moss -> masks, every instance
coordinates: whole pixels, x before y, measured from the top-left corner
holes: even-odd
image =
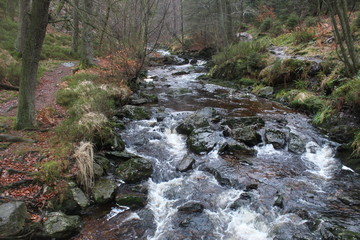
[[[327,102],[323,99],[309,92],[301,92],[295,97],[293,101],[290,102],[290,106],[298,110],[305,112],[309,114],[315,114],[323,109],[327,108]]]
[[[360,76],[356,76],[356,77],[352,79],[345,82],[344,84],[337,88],[333,94],[333,98],[337,99],[337,102],[342,102],[347,105],[351,107],[352,111],[357,114],[360,114],[360,108],[359,110],[360,100]]]

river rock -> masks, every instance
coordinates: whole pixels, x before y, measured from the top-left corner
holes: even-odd
[[[233,202],[230,206],[230,209],[233,210],[237,210],[244,206],[249,205],[251,201],[251,197],[252,198],[250,194],[248,193],[242,193],[238,199]]]
[[[135,106],[129,105],[125,105],[118,114],[120,116],[128,118],[134,120],[139,120],[150,119],[152,114],[150,110],[144,107]]]
[[[178,211],[188,213],[199,213],[203,212],[205,206],[199,203],[193,202],[188,202],[183,205],[179,207],[178,206]]]
[[[94,174],[95,178],[99,178],[104,174],[104,170],[100,165],[95,162],[93,164]]]
[[[195,159],[190,155],[186,155],[178,164],[176,168],[177,171],[184,172],[191,170],[195,162]]]
[[[201,128],[192,132],[190,136],[188,137],[187,141],[187,145],[192,152],[199,154],[206,152],[210,152],[216,145],[218,143],[221,141],[221,137],[219,133],[218,132],[214,132],[208,128]]]
[[[114,193],[116,189],[116,183],[111,179],[101,179],[97,181],[96,181],[95,185],[92,191],[93,193],[94,198],[95,202],[100,203],[104,203],[112,200]]]
[[[256,91],[256,94],[261,97],[268,97],[272,96],[274,92],[274,88],[269,86],[261,88]]]
[[[254,149],[250,148],[243,143],[237,141],[233,139],[227,139],[225,143],[220,147],[219,152],[220,155],[248,155],[252,156],[254,155],[256,151]]]
[[[193,114],[192,114],[187,117],[176,127],[176,131],[181,134],[189,135],[194,129],[207,127],[210,126],[210,121],[217,115],[217,111],[213,108],[211,108],[207,107],[197,111]]]
[[[173,76],[178,76],[190,74],[190,72],[186,71],[180,71],[178,72],[172,73]]]
[[[72,191],[73,198],[78,205],[82,208],[85,208],[90,205],[89,200],[81,189],[77,187],[73,187],[75,188],[71,188],[71,193]]]
[[[47,220],[44,223],[44,229],[45,235],[46,237],[55,238],[68,238],[75,233],[80,230],[82,223],[81,225],[81,220],[79,216],[70,216],[60,212],[52,212],[47,216]]]
[[[16,235],[22,231],[24,227],[26,218],[27,218],[27,210],[26,206],[24,202],[16,201],[17,202],[13,202],[5,203],[0,205],[0,238],[4,238],[9,237]]]
[[[131,208],[133,210],[142,208],[146,206],[146,196],[142,195],[130,194],[118,194],[115,198],[116,203],[117,203],[122,206],[126,206]]]
[[[213,175],[220,185],[225,186],[230,186],[236,189],[243,189],[243,185],[236,179],[226,177],[220,172],[214,168],[208,167],[207,167],[202,170],[206,172],[207,172]]]
[[[191,59],[190,62],[191,65],[196,65],[198,61],[197,59]]]
[[[265,124],[263,119],[258,117],[244,117],[242,118],[236,118],[230,119],[222,123],[223,126],[227,126],[229,128],[225,128],[224,135],[227,135],[231,136],[238,141],[242,142],[248,145],[248,146],[252,146],[256,145],[261,142],[261,136],[257,133],[257,129],[262,128]]]
[[[124,162],[129,160],[133,158],[137,158],[139,156],[130,153],[126,151],[121,152],[115,151],[111,151],[113,152],[107,152],[106,151],[105,156],[114,161],[118,163]]]
[[[305,152],[305,144],[304,140],[297,135],[293,133],[290,133],[288,149],[289,149],[289,151],[300,154],[304,152]]]
[[[116,170],[116,175],[120,178],[127,183],[137,183],[148,179],[151,175],[153,171],[153,169],[152,164],[150,160],[138,157],[139,158],[133,158],[119,165],[119,166]]]
[[[267,129],[265,132],[265,137],[266,143],[271,144],[273,145],[275,149],[280,149],[284,147],[286,142],[286,134],[283,132],[279,130],[273,129]]]

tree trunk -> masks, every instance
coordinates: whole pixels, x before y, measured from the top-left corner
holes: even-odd
[[[80,65],[82,68],[86,68],[90,67],[94,64],[93,55],[93,39],[92,28],[90,25],[93,9],[93,0],[83,0],[85,13],[84,14],[82,25],[82,49]]]
[[[25,47],[23,53],[20,84],[19,101],[16,123],[16,129],[32,129],[36,126],[35,113],[35,100],[36,78],[42,45],[45,37],[47,24],[48,24],[48,13],[50,0],[37,0],[32,2],[32,8],[28,33],[26,37]]]
[[[29,26],[30,16],[29,14],[30,10],[30,4],[31,6],[30,0],[19,0],[19,24],[17,38],[15,47],[18,52],[23,53],[24,48],[25,44],[26,37]]]
[[[73,5],[73,23],[72,40],[72,47],[71,49],[73,54],[77,54],[78,53],[79,39],[79,4],[79,0],[74,0]]]

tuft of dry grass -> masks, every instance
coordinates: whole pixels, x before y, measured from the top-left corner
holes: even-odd
[[[95,180],[94,173],[94,159],[93,144],[90,142],[80,142],[79,146],[75,149],[74,157],[76,158],[76,164],[78,168],[77,177],[78,182],[82,185],[87,192],[89,192],[94,185]]]

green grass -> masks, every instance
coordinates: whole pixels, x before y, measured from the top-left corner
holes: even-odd
[[[15,51],[15,44],[17,36],[17,28],[18,24],[14,21],[7,17],[1,19],[0,24],[0,48],[8,51],[12,54],[11,55],[15,56],[17,55]]]

